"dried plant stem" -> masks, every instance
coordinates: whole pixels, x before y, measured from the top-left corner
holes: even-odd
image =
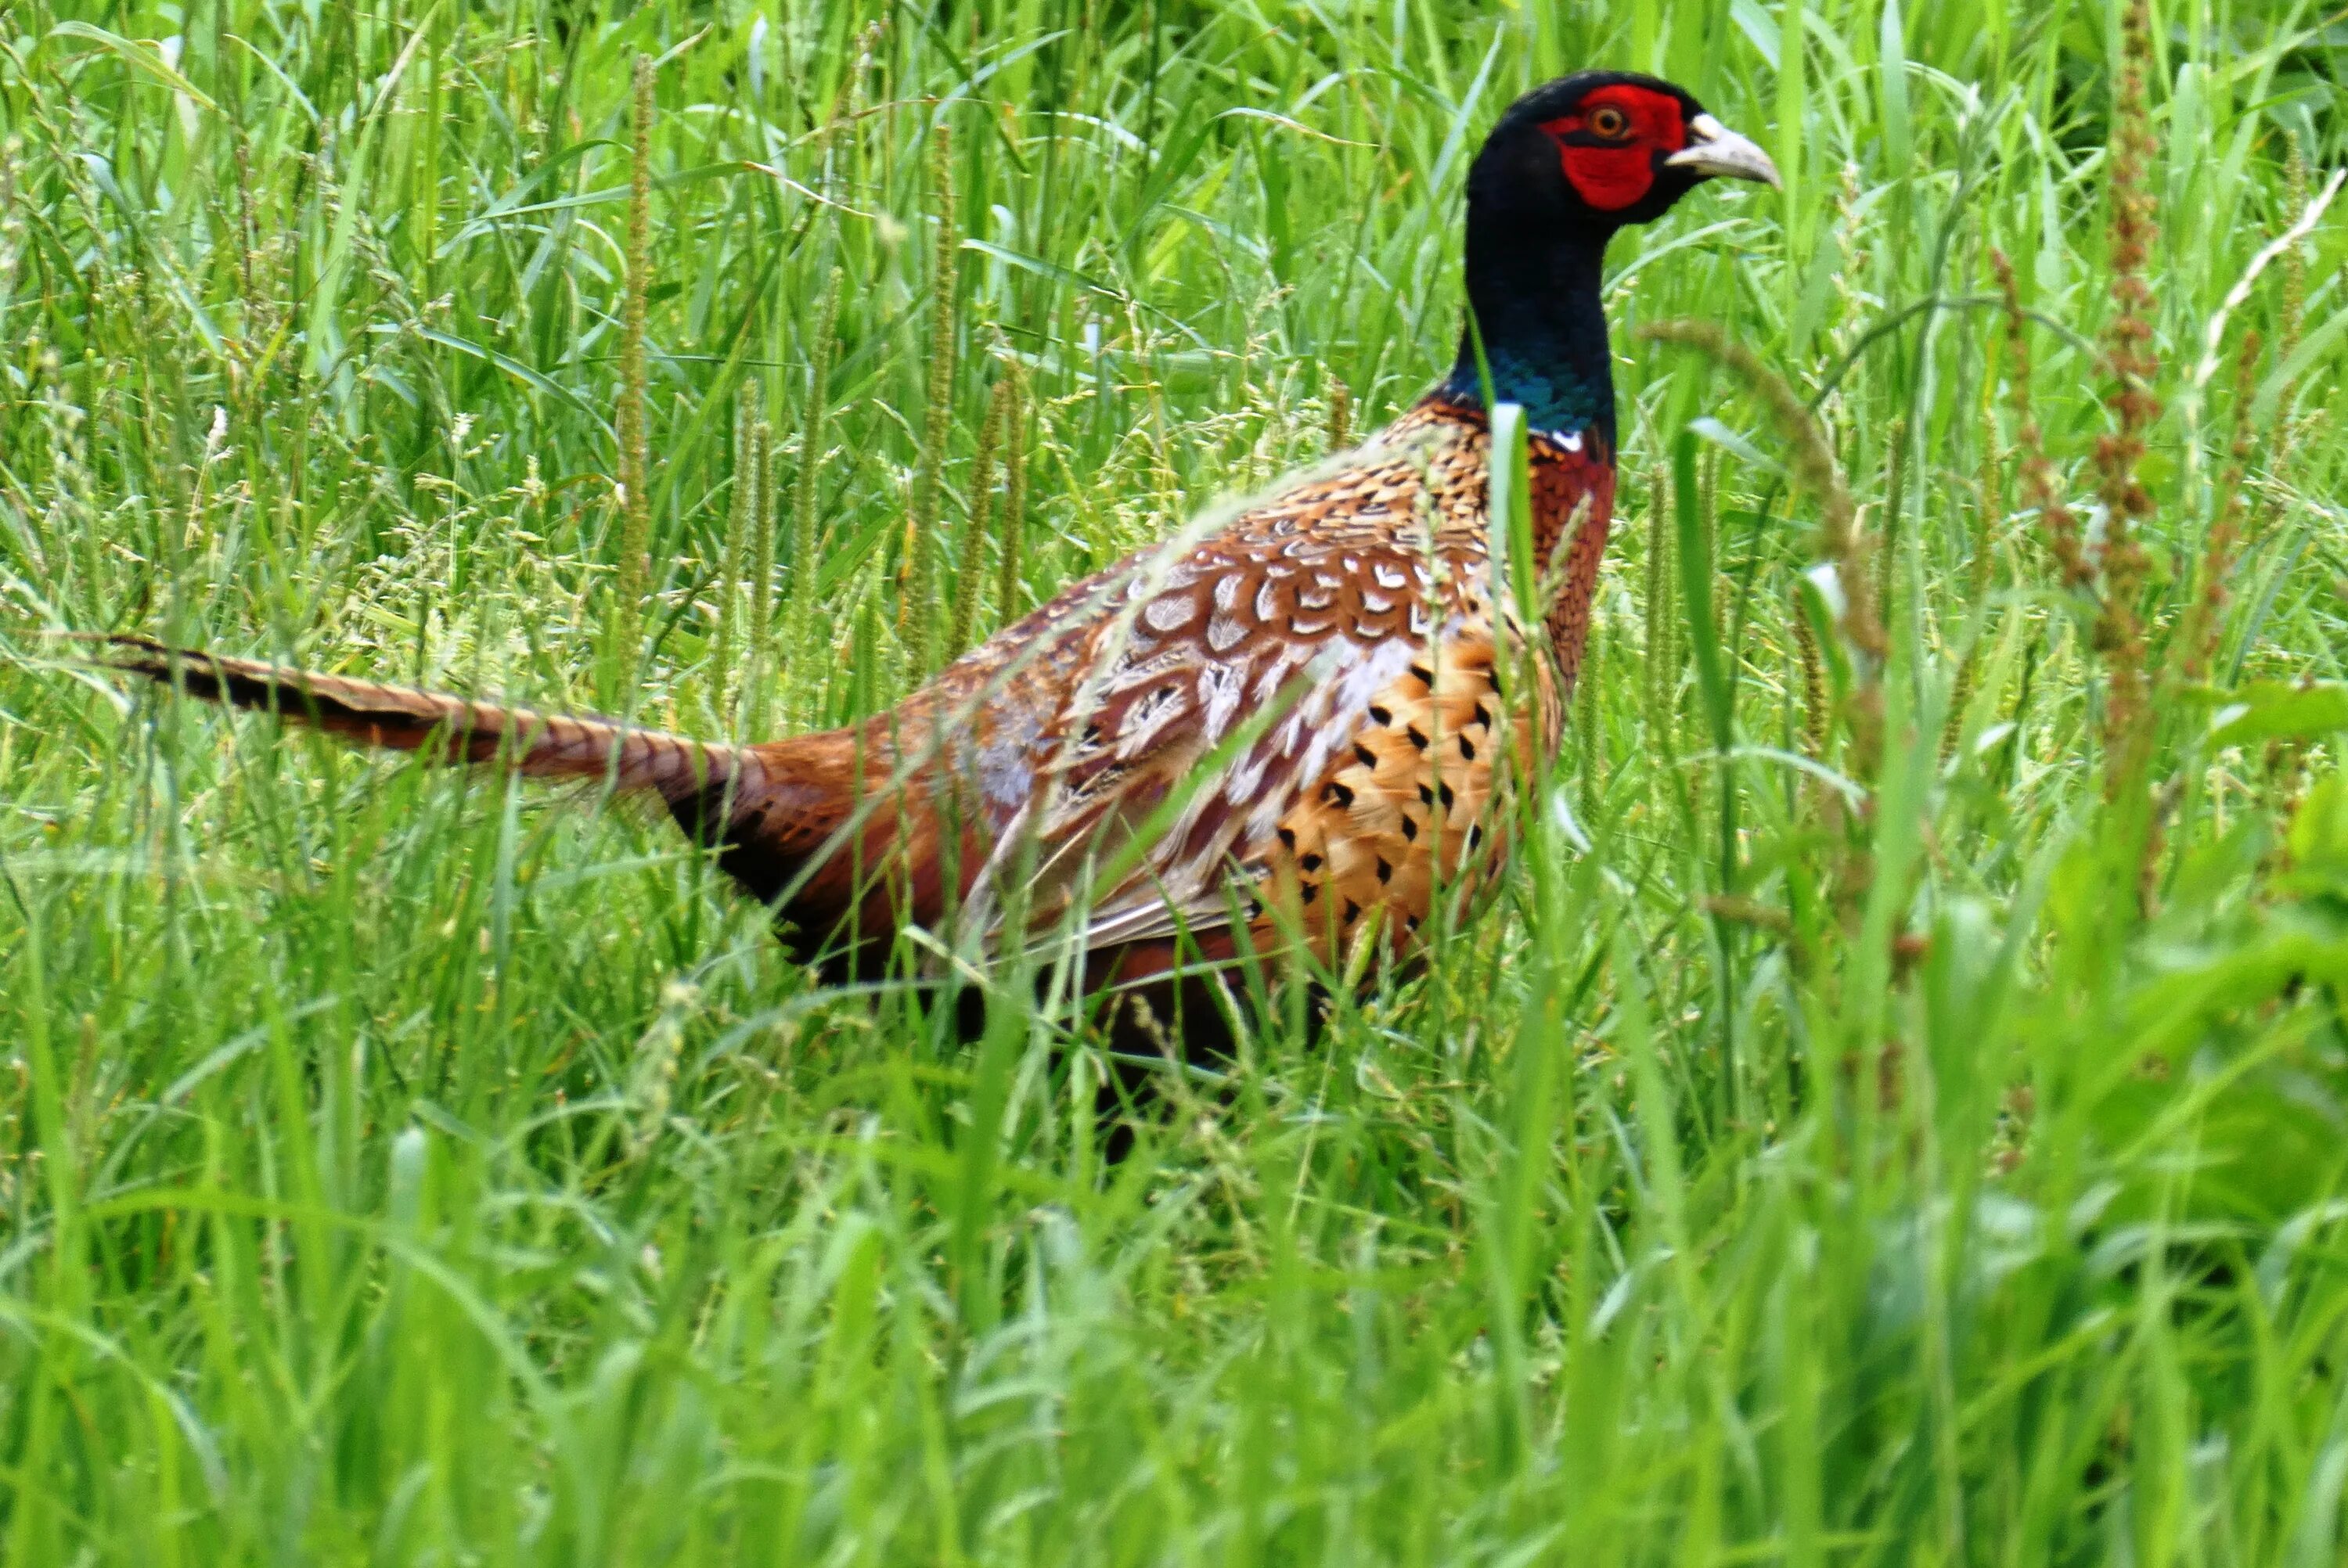
[[[932,133],[934,213],[937,228],[932,282],[932,338],[922,448],[913,489],[906,538],[905,591],[900,606],[900,622],[916,678],[927,677],[933,666],[938,615],[936,572],[937,530],[956,368],[959,232],[952,171],[951,139],[946,127],[940,125]]]
[[[633,62],[633,159],[625,245],[626,271],[620,360],[621,388],[616,424],[622,528],[615,592],[613,651],[623,671],[632,670],[639,652],[644,600],[651,586],[647,382],[645,346],[651,270],[649,231],[651,124],[654,113],[653,61],[640,53]]]
[[[788,568],[792,579],[785,626],[785,645],[794,658],[807,656],[819,575],[817,528],[819,477],[825,452],[830,379],[843,287],[843,272],[836,266],[829,275],[808,351],[810,364],[808,392],[802,416],[798,469],[793,486]],[[773,588],[774,530],[769,528],[761,539],[761,574],[754,579],[753,642],[762,660],[767,651],[767,630]]]
[[[780,447],[769,421],[760,418],[750,434],[748,456],[757,475],[756,509],[751,518],[751,548],[747,573],[750,584],[750,617],[745,641],[744,673],[738,698],[747,698],[746,718],[752,734],[765,731],[771,666],[772,589],[778,505]]]
[[[760,384],[753,377],[745,379],[737,395],[733,447],[733,484],[727,528],[716,590],[716,624],[709,684],[713,704],[722,714],[728,711],[728,691],[732,681],[735,637],[746,560],[751,552],[753,533],[763,529],[767,510],[763,485],[766,455]]]

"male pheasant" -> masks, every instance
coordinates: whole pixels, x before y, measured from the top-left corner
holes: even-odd
[[[589,779],[654,795],[749,894],[771,905],[794,951],[836,976],[877,973],[906,923],[997,948],[1078,929],[1088,983],[1143,991],[1192,1049],[1224,1038],[1224,1020],[1186,979],[1241,952],[1296,939],[1333,963],[1366,930],[1406,955],[1442,888],[1485,880],[1501,855],[1498,753],[1555,755],[1614,497],[1615,419],[1601,286],[1604,247],[1618,228],[1654,220],[1706,177],[1777,181],[1771,161],[1675,86],[1643,75],[1585,72],[1550,82],[1515,102],[1489,135],[1468,175],[1465,281],[1472,319],[1448,379],[1359,448],[1078,584],[962,659],[893,710],[847,729],[739,747],[125,640],[112,647],[118,667],[367,743]],[[1528,413],[1534,556],[1563,566],[1526,692],[1502,699],[1521,641],[1488,571],[1488,388]]]

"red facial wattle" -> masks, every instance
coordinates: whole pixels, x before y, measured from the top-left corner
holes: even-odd
[[[1685,149],[1686,128],[1680,101],[1672,96],[1631,85],[1601,87],[1583,97],[1570,114],[1540,127],[1558,144],[1563,172],[1587,205],[1603,211],[1622,210],[1637,203],[1652,190],[1658,159]]]

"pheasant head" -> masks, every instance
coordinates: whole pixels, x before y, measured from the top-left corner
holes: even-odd
[[[1686,91],[1659,78],[1626,73],[1584,72],[1553,80],[1517,99],[1492,130],[1468,174],[1466,259],[1468,320],[1446,391],[1458,401],[1480,403],[1487,366],[1495,398],[1523,405],[1533,429],[1557,435],[1595,432],[1604,451],[1615,449],[1612,388],[1601,283],[1606,243],[1622,227],[1654,221],[1704,179],[1724,176],[1779,185],[1776,166],[1754,142],[1725,128]]]

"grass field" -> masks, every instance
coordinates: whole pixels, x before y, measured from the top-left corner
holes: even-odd
[[[18,0],[0,12],[0,1530],[9,1563],[2333,1563],[2348,1552],[2348,786],[2342,782],[2348,205],[2331,195],[2348,24],[2278,0],[1560,0],[1556,5],[808,0],[672,4]],[[1773,152],[1787,189],[1708,188],[1613,252],[1625,497],[1551,808],[1498,910],[1311,1037],[1290,1004],[1106,1163],[1080,1017],[999,973],[974,1046],[929,991],[822,992],[669,828],[567,794],[376,758],[93,675],[52,632],[115,630],[725,733],[770,734],[864,714],[1048,591],[1407,405],[1450,359],[1464,164],[1504,102],[1548,74],[1598,63],[1660,69]],[[1707,322],[1766,373],[1634,328]]]

